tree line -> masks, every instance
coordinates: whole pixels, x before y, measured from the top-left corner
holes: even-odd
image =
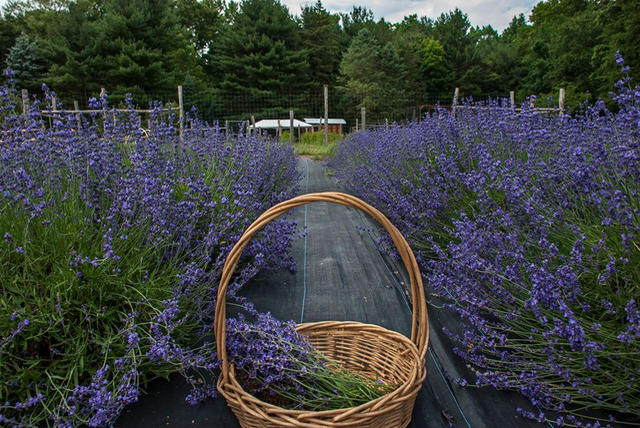
[[[248,0],[226,2],[222,0],[12,0],[2,8],[0,19],[0,65],[13,71],[16,86],[36,91],[44,82],[58,92],[94,96],[104,86],[114,94],[132,93],[136,99],[147,101],[163,91],[174,91],[181,84],[188,95],[220,97],[219,114],[230,117],[247,113],[237,99],[262,99],[260,114],[281,115],[291,102],[280,94],[303,94],[321,90],[324,84],[340,90],[342,108],[354,110],[363,105],[380,116],[393,116],[395,106],[434,100],[449,100],[457,86],[463,95],[504,97],[513,89],[520,99],[530,94],[557,97],[558,88],[567,88],[567,105],[576,105],[586,99],[608,98],[614,83],[622,77],[614,55],[619,50],[636,77],[640,68],[640,10],[638,0],[548,0],[539,2],[528,17],[517,15],[501,33],[490,26],[473,26],[466,14],[457,8],[434,19],[412,15],[395,24],[378,18],[366,7],[355,7],[348,13],[329,13],[320,0],[303,8],[297,17],[277,0]]]

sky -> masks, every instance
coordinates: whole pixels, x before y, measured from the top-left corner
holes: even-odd
[[[322,1],[326,9],[332,12],[349,12],[354,5],[367,7],[373,11],[376,20],[383,18],[387,21],[393,23],[399,22],[407,15],[414,14],[436,19],[441,13],[445,13],[457,7],[467,14],[473,26],[479,26],[492,25],[496,30],[501,31],[507,27],[513,16],[523,13],[528,17],[533,7],[540,0],[457,0],[453,2],[449,0],[363,0],[356,2],[333,0]],[[279,0],[287,6],[292,14],[299,15],[302,5],[313,4],[316,0]],[[0,0],[0,6],[6,4],[8,0]]]
[[[514,16],[523,13],[528,17],[533,7],[540,0],[458,0],[454,1],[448,0],[364,0],[356,2],[333,0],[324,0],[323,4],[326,9],[332,12],[349,12],[354,5],[367,7],[373,11],[376,20],[383,18],[387,21],[393,23],[399,22],[407,15],[416,14],[420,17],[425,16],[435,19],[442,13],[458,8],[468,15],[470,21],[473,26],[479,26],[492,25],[496,30],[501,31],[508,26]],[[302,5],[312,4],[316,1],[280,0],[287,5],[291,13],[298,15]]]

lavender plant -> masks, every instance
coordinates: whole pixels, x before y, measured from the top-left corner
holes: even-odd
[[[109,108],[106,98],[90,100],[94,108],[105,111],[89,118],[66,114],[50,114],[49,120],[38,112],[49,105],[36,100],[26,115],[17,114],[16,93],[11,87],[0,87],[0,331],[0,425],[16,427],[46,426],[108,426],[126,405],[137,400],[143,380],[181,371],[195,389],[186,399],[192,403],[216,394],[213,386],[200,381],[217,367],[211,329],[218,278],[226,255],[248,224],[267,208],[293,195],[298,177],[291,148],[253,136],[240,135],[228,138],[218,129],[209,129],[198,122],[179,139],[174,115],[166,115],[156,103],[149,135],[139,128],[140,119],[132,109],[122,112]],[[287,219],[272,223],[247,249],[228,298],[259,270],[292,265],[288,252],[295,225]]]
[[[616,86],[619,111],[608,111],[601,102],[570,115],[545,115],[526,107],[519,113],[496,100],[487,108],[460,108],[455,117],[444,109],[420,122],[383,131],[357,133],[341,144],[330,162],[338,177],[379,208],[402,230],[416,252],[427,283],[433,293],[449,299],[448,307],[459,313],[463,328],[444,331],[459,344],[453,351],[474,367],[475,379],[458,379],[460,386],[488,386],[521,392],[534,404],[559,416],[553,417],[519,410],[524,416],[565,426],[599,426],[612,423],[635,425],[640,422],[640,291],[640,87],[632,87],[628,75]],[[600,417],[586,410],[599,409],[612,416]]]
[[[269,314],[256,314],[258,319],[253,323],[247,322],[242,314],[236,319],[227,319],[227,344],[230,361],[234,364],[240,381],[248,392],[281,407],[299,410],[331,410],[355,407],[376,399],[394,390],[398,386],[385,384],[379,379],[369,379],[338,364],[329,360],[314,348],[305,337],[296,332],[296,324],[292,321],[285,323],[274,318]]]

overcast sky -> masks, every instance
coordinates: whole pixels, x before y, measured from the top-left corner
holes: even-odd
[[[373,11],[376,20],[383,18],[387,21],[394,23],[401,21],[405,16],[413,14],[435,18],[457,7],[467,14],[472,25],[479,26],[492,25],[495,29],[500,31],[507,27],[513,16],[523,13],[528,17],[533,7],[540,0],[402,0],[365,0],[357,2],[353,2],[342,0],[324,0],[323,4],[330,12],[346,12],[351,10],[354,5],[367,7]],[[312,4],[316,1],[280,0],[287,5],[292,13],[299,14],[302,5]]]
[[[457,7],[469,16],[472,25],[477,26],[492,25],[495,29],[500,31],[507,27],[513,16],[524,12],[527,17],[538,0],[401,0],[364,0],[356,2],[352,2],[345,0],[326,0],[322,3],[330,12],[349,12],[354,5],[363,6],[373,10],[376,20],[382,18],[393,23],[401,21],[403,17],[412,14],[434,18]],[[300,15],[301,5],[316,3],[315,1],[281,0],[293,14]],[[6,4],[7,0],[0,0],[0,5]]]

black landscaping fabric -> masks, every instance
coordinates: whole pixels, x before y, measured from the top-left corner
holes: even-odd
[[[295,272],[285,270],[254,280],[244,288],[242,293],[262,312],[270,311],[278,319],[308,322],[327,320],[351,320],[375,324],[408,335],[410,331],[411,311],[404,289],[406,274],[402,265],[378,251],[376,240],[379,226],[365,214],[353,209],[334,204],[314,203],[297,209],[293,214],[301,233],[306,229],[306,237],[295,240],[293,254],[298,266]],[[436,308],[442,304],[429,294],[430,344],[427,356],[427,377],[417,399],[410,428],[437,427],[499,428],[522,427],[540,428],[548,425],[523,419],[515,412],[518,407],[537,413],[536,409],[520,394],[487,388],[463,388],[448,380],[447,376],[473,378],[471,371],[452,350],[455,345],[441,332],[444,326],[453,331],[460,331],[460,319],[449,310]],[[184,399],[191,389],[179,375],[170,379],[151,381],[139,402],[126,408],[115,424],[114,428],[155,427],[240,427],[222,397],[194,406],[187,404]],[[301,193],[332,191],[351,192],[330,176],[322,164],[302,157],[297,164],[302,172]],[[444,410],[454,417],[449,423],[443,415]]]

